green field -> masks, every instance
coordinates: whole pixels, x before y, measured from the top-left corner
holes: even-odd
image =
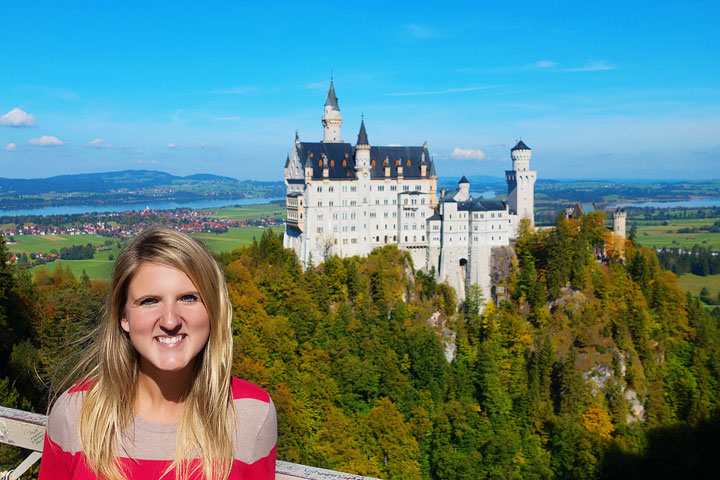
[[[236,221],[264,218],[276,218],[280,219],[284,218],[285,212],[285,206],[277,204],[263,204],[259,205],[253,205],[229,207],[225,207],[218,209],[209,216],[216,218],[225,218]]]
[[[236,248],[251,244],[254,237],[259,241],[266,228],[258,227],[244,227],[240,228],[230,228],[228,232],[223,234],[207,233],[202,233],[192,234],[192,236],[199,239],[208,246],[213,253],[228,252]],[[275,234],[284,231],[284,226],[271,227]]]
[[[689,273],[679,276],[679,282],[681,287],[693,295],[698,296],[703,287],[707,288],[712,298],[717,298],[718,294],[720,291],[720,274],[706,276],[704,277]]]
[[[671,247],[691,247],[696,244],[705,247],[709,247],[720,248],[720,233],[696,232],[698,233],[677,233],[678,229],[695,227],[699,228],[705,225],[711,225],[719,219],[717,218],[708,218],[704,219],[675,219],[666,221],[667,225],[662,225],[663,222],[658,221],[628,220],[628,232],[631,225],[636,225],[636,241],[642,245],[656,248]]]
[[[97,252],[94,259],[88,260],[63,260],[36,267],[34,269],[47,269],[53,272],[59,264],[64,268],[69,267],[75,276],[79,279],[84,269],[91,279],[105,279],[109,278],[114,261],[109,259],[110,254],[116,259],[119,251],[114,243],[112,251]],[[236,248],[251,244],[254,238],[259,240],[265,229],[260,227],[244,227],[240,228],[230,228],[228,232],[223,234],[207,233],[192,234],[192,236],[204,242],[213,253],[219,253],[225,251],[231,251]],[[18,237],[27,241],[22,244],[29,249],[29,245],[35,246],[25,253],[37,251],[46,252],[53,248],[58,249],[71,245],[92,243],[96,245],[101,245],[105,242],[103,238],[85,235],[81,236],[65,236],[70,239],[56,239],[52,240],[52,236],[35,236]],[[271,227],[276,233],[283,232],[284,226]],[[10,245],[10,247],[17,247],[22,245],[18,239],[18,245]],[[98,242],[91,241],[92,238]],[[45,245],[52,245],[50,248]],[[11,251],[21,251],[11,249]]]
[[[54,249],[59,251],[62,247],[71,247],[74,245],[85,245],[89,243],[95,246],[100,246],[104,244],[107,238],[86,234],[82,235],[32,235],[14,236],[16,244],[7,245],[10,252],[20,254],[24,253],[29,254],[38,251],[44,253],[48,253]]]

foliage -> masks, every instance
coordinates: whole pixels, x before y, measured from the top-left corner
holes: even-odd
[[[518,261],[510,275],[508,300],[499,305],[482,298],[480,288],[470,287],[461,302],[450,287],[436,281],[433,273],[414,272],[408,254],[392,246],[376,250],[366,258],[329,256],[324,263],[303,269],[293,252],[283,249],[281,237],[267,229],[249,245],[216,256],[225,271],[233,307],[234,356],[233,373],[269,389],[279,413],[279,459],[388,479],[568,478],[637,477],[640,471],[660,472],[673,458],[667,451],[676,443],[663,436],[681,432],[686,445],[684,465],[693,465],[692,432],[712,437],[720,400],[720,311],[711,317],[699,301],[680,290],[676,276],[663,269],[653,250],[629,244],[623,256],[604,256],[603,218],[590,215],[577,221],[558,218],[555,230],[534,232],[526,224],[516,246]],[[8,333],[0,345],[4,367],[0,373],[0,400],[44,410],[47,390],[30,373],[47,380],[74,347],[64,346],[66,338],[79,335],[91,326],[104,291],[104,283],[76,277],[65,268],[37,274],[34,283],[5,262],[0,267],[0,320]],[[709,458],[698,452],[697,462]]]

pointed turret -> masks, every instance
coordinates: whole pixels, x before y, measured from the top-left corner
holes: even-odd
[[[325,106],[328,107],[329,105],[333,109],[339,111],[338,99],[335,92],[334,87],[333,81],[331,78],[331,82],[329,90],[327,94]]]
[[[358,136],[357,145],[370,145],[368,139],[365,126],[364,123],[364,116],[361,121],[361,125],[360,130]]]
[[[337,96],[336,95],[332,78],[329,90],[327,94],[326,101],[322,118],[322,123],[324,127],[324,135],[323,142],[328,143],[338,143],[342,142],[340,134],[340,130],[342,123],[342,116],[340,113]]]
[[[371,165],[370,164],[370,152],[371,148],[369,144],[363,117],[361,121],[361,125],[355,150],[356,169],[358,172],[363,171],[367,174]]]
[[[459,182],[459,184],[468,184],[470,183],[464,175],[463,175]]]

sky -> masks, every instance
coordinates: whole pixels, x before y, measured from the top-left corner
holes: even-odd
[[[490,175],[500,177],[511,166],[509,150],[519,138],[532,148],[532,166],[541,178],[720,179],[720,1],[504,2],[311,2],[125,1],[119,2],[3,2],[0,27],[0,177],[37,178],[55,175],[135,169],[159,170],[178,175],[210,173],[248,180],[282,181],[284,162],[298,131],[301,141],[322,141],[321,115],[332,75],[343,119],[342,139],[355,144],[363,114],[371,145],[429,145],[439,176]]]

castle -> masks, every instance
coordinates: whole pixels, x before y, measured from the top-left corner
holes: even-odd
[[[516,236],[521,218],[527,218],[534,225],[534,186],[538,173],[530,169],[531,149],[520,140],[511,150],[512,169],[506,172],[508,203],[470,197],[470,185],[464,175],[455,190],[438,193],[435,167],[426,142],[423,146],[374,146],[370,144],[363,117],[355,146],[343,141],[341,135],[342,117],[332,79],[322,115],[324,134],[322,142],[302,142],[296,133],[295,142],[285,164],[287,218],[284,247],[294,249],[303,264],[323,261],[328,255],[349,256],[365,256],[375,248],[393,244],[410,253],[415,268],[435,272],[439,281],[447,281],[463,298],[466,286],[476,284],[481,287],[486,299],[490,297],[491,249],[510,245],[510,240]]]

